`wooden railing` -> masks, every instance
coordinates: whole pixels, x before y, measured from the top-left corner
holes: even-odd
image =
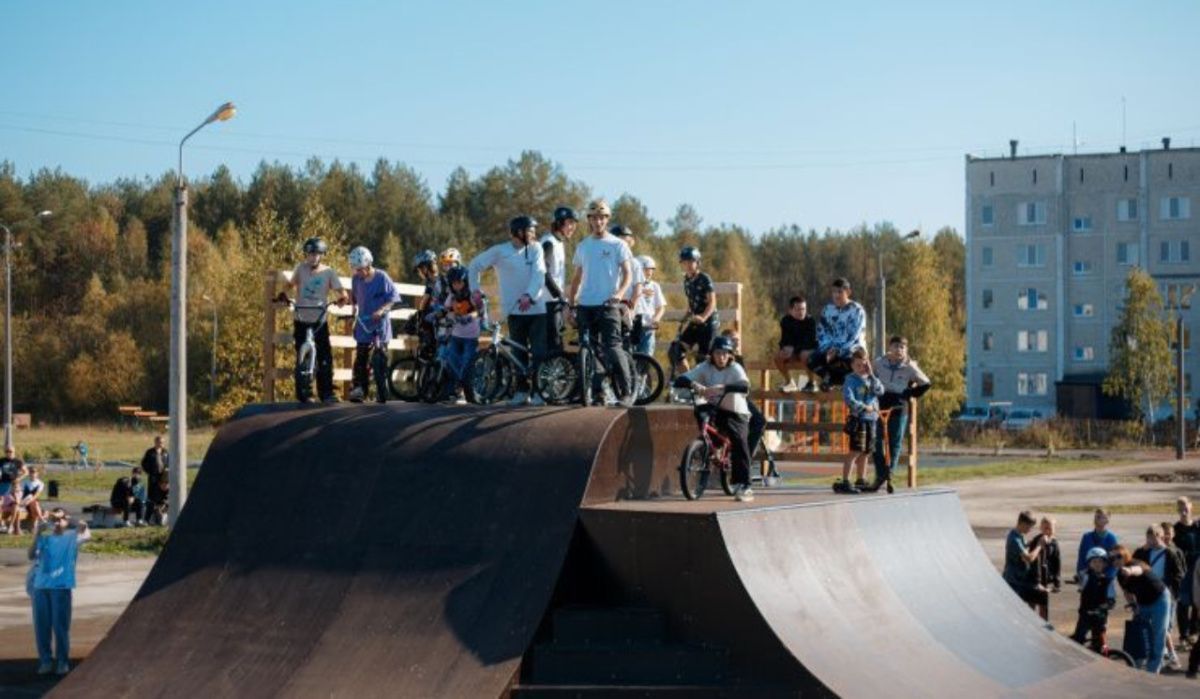
[[[772,362],[746,362],[745,367],[751,375],[752,383],[760,388],[750,391],[750,398],[757,403],[767,420],[767,429],[797,436],[787,448],[775,452],[776,462],[827,463],[843,463],[848,453],[848,438],[842,430],[847,416],[841,390],[813,393],[784,392],[770,389],[772,373],[778,371]],[[910,488],[916,488],[918,460],[918,420],[917,401],[909,400],[909,414],[901,463],[907,470],[907,483]],[[791,420],[781,419],[786,405],[791,405]],[[763,462],[764,475],[768,465]],[[792,371],[800,370],[798,363]]]

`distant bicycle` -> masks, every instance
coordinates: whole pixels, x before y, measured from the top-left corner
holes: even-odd
[[[615,368],[609,365],[607,348],[600,344],[600,335],[580,330],[579,354],[575,363],[578,375],[577,384],[580,403],[585,406],[615,402],[625,406],[649,404],[660,394],[663,384],[662,368],[652,356],[630,351],[628,334],[624,332],[621,345],[615,350],[623,355],[625,366],[631,370],[631,376],[626,377],[629,383],[627,395],[621,396],[613,376]]]
[[[389,365],[387,372],[387,381],[390,393],[396,399],[411,402],[419,400],[419,387],[425,373],[437,354],[437,341],[434,333],[420,322],[419,315],[415,313],[406,322],[403,331],[405,335],[417,337],[417,347],[415,351],[407,350]]]
[[[1137,668],[1137,662],[1131,655],[1124,650],[1110,647],[1104,642],[1099,649],[1089,644],[1089,648],[1103,657],[1123,663],[1127,666],[1133,668]],[[1105,608],[1087,610],[1086,615],[1096,621],[1098,626],[1106,626],[1109,613],[1109,610]],[[1126,605],[1126,609],[1132,609],[1134,605]]]
[[[683,343],[681,339],[689,323],[685,318],[679,322],[675,338],[669,343],[667,353],[669,366],[666,381],[667,391],[666,402],[686,404],[691,402],[689,389],[676,389],[673,382],[679,374],[677,368],[678,364],[686,357],[688,346]],[[687,394],[683,393],[688,390]]]
[[[432,360],[427,363],[419,375],[417,385],[417,392],[422,402],[435,403],[445,399],[449,395],[456,383],[456,378],[446,358],[446,349],[449,343],[453,321],[441,316],[434,323],[437,349]],[[466,392],[469,401],[473,398],[473,388],[469,386]]]
[[[315,322],[307,326],[305,333],[305,339],[296,351],[296,358],[294,370],[294,377],[298,402],[305,403],[313,396],[313,385],[315,374],[317,358],[315,339],[315,329],[319,327],[324,323],[329,307],[332,303],[313,305],[297,304],[289,300],[288,305],[293,311],[304,310],[319,310],[320,314]]]
[[[532,353],[530,348],[504,335],[501,322],[490,318],[488,297],[484,296],[480,315],[481,329],[491,334],[491,342],[477,354],[473,366],[473,389],[476,401],[481,404],[489,404],[510,398],[513,394],[518,377],[529,376]],[[558,348],[551,348],[539,366],[536,375],[531,378],[532,388],[549,405],[563,402],[564,387],[572,374],[571,359]]]
[[[718,474],[721,487],[725,495],[735,495],[734,485],[732,481],[731,440],[713,426],[712,421],[720,401],[713,404],[696,404],[695,411],[699,426],[699,435],[686,446],[679,468],[680,484],[686,499],[691,500],[699,499],[707,488],[711,475],[714,471]]]
[[[390,391],[388,383],[388,342],[384,334],[384,324],[391,322],[386,313],[382,318],[373,319],[369,316],[356,316],[355,323],[371,335],[371,346],[369,362],[370,369],[375,386],[377,402],[386,402],[386,397]]]

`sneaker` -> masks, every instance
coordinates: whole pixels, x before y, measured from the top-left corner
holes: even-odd
[[[37,669],[37,675],[47,675],[54,671],[53,665],[47,662],[45,663],[40,663]]]
[[[819,391],[823,393],[828,393],[833,389],[833,385],[826,381],[822,381],[819,387]]]
[[[890,479],[886,481],[886,490],[887,494],[894,494],[894,489],[892,481]]]
[[[750,502],[754,500],[754,494],[752,490],[749,486],[737,486],[734,497],[738,502]]]
[[[70,671],[70,667],[69,662],[63,661],[58,663],[55,669],[55,673],[59,675],[66,675]]]
[[[529,403],[533,406],[542,406],[546,405],[545,401],[539,393],[535,393],[531,395]]]
[[[509,406],[521,406],[526,405],[529,401],[529,394],[524,392],[517,392],[509,402]]]
[[[785,393],[790,393],[795,392],[799,389],[794,380],[789,380],[789,381],[779,386],[778,390]]]
[[[1171,670],[1177,672],[1181,671],[1183,668],[1176,653],[1171,653],[1166,657],[1167,667]]]
[[[355,403],[359,403],[363,402],[364,396],[364,390],[360,387],[356,386],[351,390],[349,397],[350,401]]]
[[[865,480],[859,477],[854,483],[855,487],[861,489],[859,490],[865,489],[869,487]]]
[[[299,402],[306,404],[314,404],[318,402],[318,399],[312,396],[306,396]]]
[[[847,480],[839,480],[834,483],[833,488],[834,492],[848,494],[859,494],[861,491]]]

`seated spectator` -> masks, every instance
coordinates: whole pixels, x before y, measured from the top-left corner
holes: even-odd
[[[810,355],[808,364],[810,370],[822,379],[821,389],[825,391],[842,384],[846,375],[851,372],[850,359],[854,349],[865,348],[866,315],[863,307],[851,299],[851,283],[844,278],[837,278],[831,284],[831,302],[825,306],[817,324],[817,350]]]
[[[5,448],[5,456],[0,462],[0,534],[17,533],[17,524],[19,520],[17,513],[17,502],[19,495],[19,484],[26,474],[26,469],[23,461],[15,456],[15,449],[10,446]]]
[[[1005,559],[1003,578],[1024,602],[1036,610],[1044,620],[1048,620],[1048,594],[1046,588],[1037,582],[1036,563],[1041,552],[1040,547],[1027,548],[1025,537],[1033,528],[1037,521],[1029,511],[1022,511],[1018,517],[1017,526],[1009,532],[1006,540]]]
[[[1136,604],[1135,619],[1143,623],[1148,631],[1146,635],[1144,653],[1146,671],[1155,674],[1159,673],[1163,660],[1166,643],[1170,602],[1169,592],[1163,582],[1146,561],[1136,560],[1125,546],[1117,545],[1109,555],[1117,567],[1117,579],[1129,602]]]
[[[45,517],[40,504],[40,496],[44,489],[44,484],[40,477],[42,472],[40,467],[35,466],[30,471],[30,476],[21,484],[20,497],[18,505],[18,511],[14,515],[19,533],[20,509],[24,508],[30,523],[30,532],[35,531],[38,523],[44,521]]]
[[[123,527],[131,526],[130,515],[134,515],[132,525],[139,525],[144,520],[144,514],[134,493],[133,485],[131,477],[122,476],[115,481],[110,495],[110,504],[113,509],[122,515],[122,521],[116,526]]]
[[[1059,544],[1055,536],[1056,524],[1055,520],[1044,516],[1039,523],[1039,532],[1030,545],[1041,549],[1038,559],[1038,582],[1045,587],[1056,593],[1061,590],[1061,554]]]
[[[1087,568],[1081,572],[1079,582],[1080,602],[1076,627],[1071,637],[1076,643],[1084,644],[1090,632],[1091,638],[1090,647],[1096,652],[1100,652],[1108,645],[1106,637],[1108,614],[1115,604],[1115,600],[1109,598],[1109,590],[1113,583],[1114,577],[1110,570],[1107,551],[1100,547],[1094,547],[1086,554]]]
[[[788,311],[780,320],[780,334],[779,348],[774,358],[774,365],[780,372],[784,381],[779,390],[786,392],[793,392],[799,389],[791,375],[790,368],[798,363],[804,370],[808,380],[802,389],[806,392],[815,392],[817,387],[816,377],[808,367],[810,356],[817,347],[817,332],[816,319],[807,315],[807,304],[804,297],[797,295],[790,298]]]
[[[141,525],[145,525],[148,505],[148,497],[146,484],[144,480],[142,471],[140,467],[133,467],[130,480],[131,488],[138,514],[138,520]]]

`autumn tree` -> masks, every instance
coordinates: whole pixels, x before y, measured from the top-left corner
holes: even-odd
[[[1164,303],[1153,277],[1143,270],[1134,266],[1125,279],[1125,295],[1116,325],[1112,328],[1109,345],[1109,369],[1102,388],[1106,394],[1127,399],[1149,428],[1154,418],[1154,408],[1169,397],[1173,376],[1173,369],[1169,344],[1172,325],[1164,315]]]

